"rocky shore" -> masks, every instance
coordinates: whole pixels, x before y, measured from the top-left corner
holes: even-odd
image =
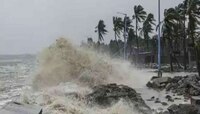
[[[142,98],[139,93],[138,93],[133,89],[127,86],[123,85],[111,84],[107,84],[109,85],[102,85],[96,86],[93,88],[93,92],[87,95],[86,97],[89,104],[96,105],[105,108],[110,106],[116,103],[120,100],[123,100],[128,103],[135,109],[139,112],[143,114],[151,114],[153,113],[149,106],[146,105],[144,100]]]
[[[160,78],[153,77],[146,85],[148,87],[152,89],[159,90],[164,90],[169,91],[178,95],[191,96],[196,96],[200,95],[200,77],[197,75],[188,75],[186,76],[176,76],[172,78],[168,77],[164,77]]]
[[[175,100],[192,100],[194,97],[194,100],[197,99],[199,100],[200,90],[200,78],[198,75],[194,75],[195,74],[191,75],[181,76],[176,76],[172,78],[170,77],[162,77],[160,78],[156,77],[152,77],[152,78],[146,85],[148,88],[161,91],[166,91],[166,93],[170,92],[173,93],[173,96],[182,96],[185,98],[183,99],[176,99],[176,97],[173,97],[169,95],[166,95],[166,97],[167,101],[171,102],[175,102]],[[200,114],[199,109],[200,107],[198,103],[198,101],[196,105],[196,100],[195,103],[187,104],[180,104],[178,105],[174,104],[168,107],[167,110],[168,111],[161,112],[158,114]],[[154,100],[156,104],[157,103],[162,103],[160,100],[153,97],[152,98],[148,100]],[[164,102],[163,105],[167,105],[168,104]]]

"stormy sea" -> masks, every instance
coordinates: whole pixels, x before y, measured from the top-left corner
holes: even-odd
[[[132,113],[138,114],[139,112],[130,106],[122,100],[119,101],[111,106],[107,108],[103,108],[96,106],[89,106],[85,103],[84,96],[91,92],[93,87],[99,85],[113,83],[126,85],[130,87],[135,89],[141,96],[149,107],[153,109],[158,110],[162,108],[163,110],[168,107],[160,104],[156,104],[147,100],[153,96],[160,98],[163,101],[165,101],[165,91],[155,91],[147,88],[146,84],[151,78],[151,77],[156,75],[153,69],[139,69],[134,67],[130,62],[118,59],[114,59],[110,57],[105,54],[101,54],[91,49],[75,46],[65,39],[61,38],[51,45],[36,55],[0,55],[0,107],[3,108],[5,104],[11,101],[18,101],[23,102],[29,104],[35,104],[40,105],[43,109],[45,114],[134,114]],[[174,77],[177,73],[170,74],[166,72],[164,75]],[[186,103],[189,101],[176,101],[177,104],[182,103]],[[179,75],[186,74],[184,73],[179,73]],[[76,94],[76,97],[73,95]]]

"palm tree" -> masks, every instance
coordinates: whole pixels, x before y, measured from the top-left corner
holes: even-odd
[[[105,29],[106,25],[105,25],[103,20],[100,20],[98,24],[95,29],[96,29],[95,32],[98,32],[98,41],[99,43],[103,41],[104,41],[103,35],[105,35],[108,31]]]
[[[132,47],[134,46],[135,34],[133,29],[131,27],[128,32],[128,35],[127,44],[130,54],[129,52],[130,57],[132,54],[132,50],[133,52]]]
[[[175,8],[175,9],[179,15],[180,19],[179,21],[180,31],[181,31],[179,36],[183,38],[182,41],[183,41],[183,45],[181,46],[183,46],[183,50],[184,54],[183,61],[184,70],[187,70],[187,58],[186,43],[186,36],[187,38],[186,31],[186,25],[185,27],[186,23],[186,8],[187,10],[186,4],[187,0],[185,1],[182,3],[181,3],[176,7]]]
[[[150,13],[150,15],[149,13],[146,19],[143,24],[143,27],[141,29],[141,35],[143,35],[145,40],[146,40],[146,49],[149,50],[149,40],[150,38],[149,33],[152,33],[154,29],[153,30],[153,26],[155,26],[155,25],[154,21],[155,23],[154,15]]]
[[[117,42],[117,38],[120,38],[121,31],[123,30],[123,23],[122,18],[118,17],[113,17],[113,22],[114,28],[113,28],[115,36],[115,39]]]
[[[139,41],[137,32],[138,30],[138,23],[143,22],[141,21],[145,20],[146,16],[146,12],[145,12],[143,7],[140,5],[137,6],[134,6],[134,15],[132,16],[134,20],[135,18],[136,24],[135,22],[136,26],[136,30],[135,28],[136,35],[136,39],[137,49],[139,52],[139,43],[138,39]]]
[[[177,14],[176,10],[173,8],[169,8],[171,9],[166,9],[164,12],[164,18],[162,28],[163,39],[164,37],[167,40],[168,44],[169,53],[170,65],[171,71],[173,71],[173,57],[174,59],[173,54],[173,43],[174,37],[176,33],[175,31],[176,31],[178,27],[177,26],[177,20],[179,20],[179,16]]]
[[[200,60],[199,60],[200,58],[199,55],[200,57],[199,50],[200,52],[199,47],[199,39],[196,39],[199,37],[195,37],[197,33],[197,31],[196,31],[198,28],[200,24],[200,20],[199,22],[200,16],[199,17],[200,13],[200,1],[198,0],[185,0],[186,9],[186,13],[188,17],[188,35],[191,40],[190,45],[192,47],[193,47],[196,53],[195,54],[197,66],[198,72],[200,77]],[[196,41],[196,45],[195,43]]]
[[[200,23],[199,21],[200,15],[199,17],[200,13],[199,11],[200,9],[200,1],[198,0],[186,0],[185,2],[186,6],[187,10],[186,8],[186,13],[188,16],[188,30],[189,38],[191,38],[191,44],[194,48],[195,37],[194,39],[195,33],[197,31],[195,31]]]

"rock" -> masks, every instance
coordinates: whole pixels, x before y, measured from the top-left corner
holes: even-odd
[[[155,96],[153,96],[152,95],[151,100],[154,100],[155,98]]]
[[[158,110],[159,111],[163,111],[163,108],[159,107]]]
[[[168,95],[165,97],[168,101],[173,102],[174,102],[173,98],[169,95]]]
[[[167,84],[165,89],[167,90],[165,91],[168,91],[174,86],[170,83]]]
[[[169,111],[165,111],[161,113],[159,114],[170,114]]]
[[[176,76],[173,78],[165,77],[159,78],[155,78],[150,81],[147,83],[147,87],[154,89],[159,89],[163,90],[161,89],[166,89],[166,91],[171,91],[172,93],[176,93],[178,95],[189,95],[196,96],[200,95],[200,80],[199,76],[195,75],[188,75],[186,76]]]
[[[0,110],[0,114],[42,114],[42,109],[41,107],[27,104],[23,104],[16,102],[10,102],[6,105],[5,106],[5,107]]]
[[[172,105],[168,108],[169,113],[172,114],[198,114],[198,108],[196,106],[188,104],[183,104],[175,105],[176,104]]]
[[[160,99],[158,98],[156,98],[155,103],[161,103]]]
[[[131,103],[136,107],[132,107],[135,108],[140,112],[144,114],[151,114],[152,112],[149,106],[146,105],[144,101],[138,93],[133,89],[127,86],[123,85],[111,84],[107,84],[109,85],[102,85],[96,86],[93,88],[93,92],[87,95],[86,98],[89,104],[91,104],[91,106],[97,105],[98,106],[105,108],[109,107],[116,103],[121,99],[129,103]]]
[[[172,113],[176,114],[177,113],[179,109],[178,105],[174,104],[169,107],[168,108],[168,112],[169,110],[170,114],[174,114]]]
[[[155,97],[153,96],[149,99],[146,100],[148,101],[154,101]]]
[[[166,98],[167,99],[171,99],[172,97],[170,95],[166,95],[165,99]]]
[[[193,105],[200,106],[200,97],[198,96],[194,96],[192,97],[191,98],[191,104]]]
[[[169,102],[173,102],[175,101],[171,98],[172,99],[168,99]]]
[[[163,77],[159,78],[154,78],[145,85],[150,88],[161,89],[165,88],[166,84],[170,82],[171,78],[167,77]]]
[[[181,98],[175,97],[174,100],[181,100]]]
[[[152,80],[153,82],[154,83],[158,85],[160,85],[164,83],[169,83],[171,79],[172,78],[166,77],[160,77],[162,78],[157,78]]]
[[[165,102],[162,102],[160,103],[164,106],[165,106],[169,105]]]

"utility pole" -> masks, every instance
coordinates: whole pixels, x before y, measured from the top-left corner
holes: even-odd
[[[124,35],[123,33],[124,39],[124,60],[126,60],[127,56],[126,58],[126,54],[127,40],[127,14],[119,12],[116,13],[124,15]]]
[[[158,0],[158,77],[162,77],[161,66],[161,44],[160,31],[160,0]]]

